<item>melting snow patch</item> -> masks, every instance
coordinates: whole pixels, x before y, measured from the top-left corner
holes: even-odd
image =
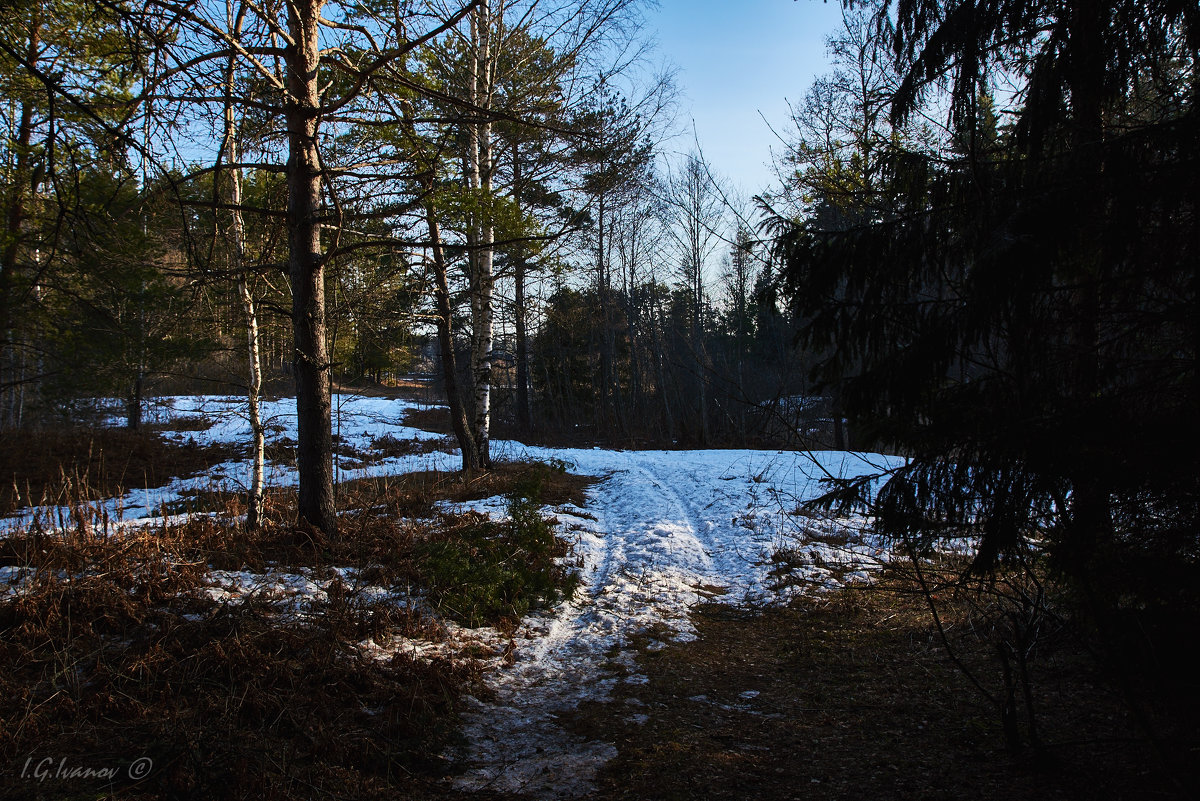
[[[33,571],[28,568],[17,566],[0,566],[0,600],[10,595],[17,596],[22,595],[32,578]]]
[[[512,665],[490,676],[496,700],[466,713],[466,747],[456,755],[468,769],[454,781],[461,789],[491,789],[526,793],[537,798],[562,798],[590,793],[596,770],[615,753],[611,746],[570,736],[558,721],[585,701],[607,701],[614,682],[646,683],[632,659],[631,637],[649,635],[648,651],[695,639],[691,608],[714,598],[713,588],[724,588],[723,601],[734,604],[760,605],[788,600],[812,586],[781,585],[771,574],[776,553],[796,536],[795,504],[819,491],[818,479],[828,475],[861,475],[896,461],[841,453],[802,454],[745,451],[633,452],[528,448],[511,443],[496,443],[497,455],[545,461],[557,459],[574,463],[576,472],[607,477],[591,490],[586,516],[571,517],[568,528],[577,536],[576,554],[582,558],[582,589],[552,615],[535,616],[530,625],[546,632],[538,639],[517,642]],[[825,586],[837,584],[836,573],[824,565],[842,565],[847,553],[817,543],[801,573]],[[827,534],[839,534],[839,525],[808,520]],[[865,543],[852,549],[855,556],[873,546]]]
[[[219,444],[248,446],[251,440],[244,396],[180,396],[156,399],[147,410],[145,421],[163,425],[182,418],[202,418],[211,425],[202,431],[164,431],[163,438],[180,443],[193,442],[200,446]],[[179,501],[190,493],[209,491],[243,491],[249,484],[248,458],[215,466],[203,475],[178,478],[161,488],[132,490],[124,495],[94,506],[97,515],[125,526],[136,520],[138,524],[163,523],[159,513],[165,505]],[[419,406],[411,401],[337,394],[334,399],[334,425],[339,444],[368,453],[377,439],[386,436],[399,440],[440,440],[444,437],[402,424],[405,412]],[[339,481],[432,469],[455,470],[457,459],[449,453],[436,451],[388,458],[354,469],[339,468]],[[262,418],[268,430],[268,445],[295,442],[298,435],[295,398],[264,400],[261,405]],[[0,520],[0,536],[39,520],[47,529],[72,524],[71,510],[65,507],[34,507]],[[293,465],[269,463],[266,470],[267,486],[293,486],[299,481]]]
[[[443,512],[454,513],[476,512],[497,521],[507,520],[509,500],[502,496],[493,496],[487,498],[469,501],[454,502],[442,501],[435,503],[435,508]]]
[[[244,571],[213,570],[208,575],[208,585],[203,593],[212,600],[221,603],[235,602],[251,598],[267,602],[293,614],[303,611],[310,605],[327,600],[328,581],[319,583],[309,578],[306,570],[304,574],[273,572],[261,574]]]

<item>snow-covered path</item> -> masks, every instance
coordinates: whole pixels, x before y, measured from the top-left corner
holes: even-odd
[[[771,556],[798,535],[790,512],[798,499],[815,492],[815,480],[826,474],[861,473],[873,468],[864,458],[843,453],[811,454],[742,451],[664,452],[577,451],[528,449],[529,457],[566,459],[580,472],[608,476],[592,490],[587,512],[594,520],[560,511],[559,518],[579,535],[578,551],[583,556],[584,588],[552,616],[532,617],[528,622],[533,638],[519,643],[514,664],[494,675],[496,698],[467,714],[467,748],[458,755],[469,767],[455,782],[462,788],[518,791],[541,797],[568,797],[586,794],[597,769],[616,753],[611,744],[589,741],[568,733],[558,721],[585,700],[606,700],[616,682],[640,683],[631,637],[645,635],[652,650],[693,636],[689,612],[694,605],[714,595],[729,603],[762,604],[785,597],[770,587]],[[858,569],[871,567],[880,550],[863,541],[813,564],[860,559]]]

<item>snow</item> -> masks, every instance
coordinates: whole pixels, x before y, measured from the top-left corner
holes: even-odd
[[[196,492],[215,490],[244,491],[250,480],[250,460],[241,459],[217,465],[203,475],[177,478],[162,488],[133,490],[96,506],[95,514],[126,525],[162,524],[161,509]],[[143,420],[150,425],[185,418],[203,418],[211,427],[201,431],[165,431],[162,437],[183,444],[249,446],[250,429],[244,396],[178,396],[159,399],[149,406]],[[402,424],[403,414],[418,405],[408,401],[338,394],[334,398],[334,431],[343,446],[369,452],[374,441],[387,435],[399,440],[441,441],[444,437]],[[339,457],[335,461],[338,481],[430,469],[456,470],[460,460],[450,452],[436,450],[430,453],[391,457],[363,466],[355,466],[355,461]],[[294,398],[264,400],[261,405],[261,419],[268,430],[267,443],[296,442],[297,426]],[[71,521],[71,510],[63,507],[36,507],[0,520],[0,537],[7,530],[28,525],[36,518],[51,528],[59,521]],[[299,482],[295,467],[268,462],[264,473],[267,486],[294,486]]]
[[[270,603],[280,608],[285,618],[296,618],[311,605],[327,600],[328,587],[333,579],[322,581],[312,579],[310,571],[304,570],[298,573],[271,570],[264,574],[243,571],[211,570],[209,574],[205,594],[212,600],[224,603],[252,598]]]
[[[598,477],[584,509],[567,506],[546,510],[560,521],[560,531],[575,543],[571,559],[581,565],[582,588],[556,609],[529,615],[516,635],[510,665],[498,659],[489,679],[494,696],[487,704],[471,699],[464,720],[464,746],[452,755],[465,768],[453,781],[460,788],[520,792],[541,798],[578,796],[590,792],[596,771],[617,752],[611,743],[590,741],[567,732],[558,721],[585,701],[608,701],[618,682],[636,687],[647,680],[637,672],[635,637],[651,651],[696,637],[690,614],[695,605],[711,601],[760,607],[867,578],[889,555],[884,545],[866,533],[862,521],[821,519],[795,514],[799,504],[819,493],[821,478],[866,475],[900,465],[895,457],[837,452],[792,452],[749,450],[647,451],[542,448],[493,441],[493,458],[564,462],[572,472]],[[212,598],[231,601],[249,594],[279,605],[287,614],[301,614],[308,604],[323,597],[329,584],[306,573],[212,571],[208,591]],[[405,426],[400,421],[412,402],[341,395],[335,402],[335,431],[344,443],[366,452],[375,438],[436,440],[442,437]],[[206,430],[170,433],[178,441],[245,443],[249,438],[243,399],[228,397],[171,398],[155,412],[164,418],[202,416],[214,424]],[[249,475],[243,461],[225,464],[208,475],[179,479],[159,490],[133,491],[103,507],[112,518],[137,523],[193,489],[244,487]],[[459,457],[448,451],[432,451],[341,470],[341,480],[427,469],[457,469]],[[274,441],[296,437],[294,399],[265,402],[263,413]],[[386,643],[363,642],[363,651],[382,659],[399,653],[436,654],[442,647],[397,638]],[[454,630],[451,639],[470,640],[498,654],[505,644],[497,632]],[[296,484],[295,468],[272,464],[266,479],[275,486]],[[498,517],[505,515],[501,498],[454,505]],[[60,510],[39,509],[0,522],[0,528],[21,525],[36,517],[53,521]],[[15,568],[0,571],[0,593],[15,591],[24,576]],[[758,694],[749,688],[740,697],[751,700]]]
[[[0,600],[4,600],[9,596],[20,596],[25,593],[33,577],[30,569],[18,566],[0,566]]]
[[[737,450],[687,451],[630,451],[528,448],[515,443],[494,443],[496,453],[506,458],[557,459],[569,463],[573,472],[606,477],[590,491],[586,517],[557,509],[558,520],[576,540],[575,555],[583,558],[583,588],[552,614],[530,616],[526,625],[538,635],[517,648],[513,665],[493,675],[494,701],[468,712],[464,732],[470,745],[456,756],[469,766],[455,782],[462,789],[488,789],[547,797],[581,796],[590,790],[595,772],[614,752],[611,744],[586,742],[564,730],[557,720],[586,701],[607,701],[616,682],[644,683],[636,672],[634,635],[650,635],[646,648],[654,650],[695,637],[690,609],[708,600],[755,606],[784,602],[804,591],[841,585],[827,565],[854,564],[850,575],[863,577],[887,555],[880,544],[855,532],[851,521],[824,521],[824,533],[840,528],[851,540],[836,548],[815,542],[805,543],[814,555],[809,565],[799,565],[813,582],[778,583],[771,575],[777,551],[796,544],[796,504],[816,494],[822,477],[860,475],[898,464],[893,458],[842,453],[804,453]]]

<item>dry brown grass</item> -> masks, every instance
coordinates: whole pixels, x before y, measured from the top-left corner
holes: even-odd
[[[409,455],[424,454],[439,450],[454,449],[455,445],[444,439],[437,440],[423,439],[400,439],[388,433],[373,439],[370,450],[374,459],[392,458]]]
[[[333,451],[343,469],[356,469],[379,463],[388,458],[429,453],[440,450],[452,449],[454,446],[441,439],[434,440],[420,439],[401,439],[388,434],[374,439],[368,449],[360,449],[346,442],[340,442],[335,438]],[[265,460],[278,464],[292,467],[296,467],[296,440],[286,437],[279,437],[267,442],[265,448]]]
[[[0,562],[25,568],[27,581],[12,598],[0,604],[0,691],[7,700],[0,715],[0,749],[5,765],[2,797],[27,798],[36,787],[8,769],[47,756],[86,766],[124,765],[141,756],[153,759],[154,769],[142,782],[118,782],[118,795],[167,798],[291,798],[324,786],[331,794],[386,781],[422,766],[445,735],[455,697],[475,680],[478,667],[471,659],[416,660],[403,654],[383,663],[365,656],[355,644],[368,637],[436,636],[438,626],[415,608],[364,599],[352,588],[334,582],[326,600],[315,602],[303,619],[283,620],[271,605],[255,599],[219,604],[202,592],[207,560],[239,537],[236,531],[198,518],[187,525],[107,536],[94,531],[37,533],[0,540]],[[77,779],[36,786],[47,797],[74,798],[106,789]]]
[[[438,753],[452,733],[455,703],[463,691],[477,686],[481,664],[468,652],[416,659],[404,653],[384,662],[366,656],[358,644],[370,637],[383,644],[398,636],[437,641],[446,633],[423,603],[408,604],[403,597],[422,594],[421,542],[448,541],[479,526],[477,515],[433,514],[435,502],[507,492],[547,473],[548,497],[567,499],[585,484],[538,467],[506,465],[490,478],[433,473],[357,482],[339,488],[345,514],[337,538],[288,522],[294,515],[289,496],[278,492],[268,499],[268,524],[253,533],[227,522],[243,510],[241,498],[213,493],[191,499],[221,514],[192,516],[182,524],[119,533],[92,514],[77,496],[74,528],[26,531],[0,541],[0,565],[22,569],[18,590],[0,604],[0,781],[0,798],[203,798],[230,799],[452,797],[436,780],[443,767]],[[279,609],[260,597],[220,604],[203,591],[209,567],[259,572],[274,568],[331,580],[333,566],[355,568],[354,586],[337,581],[300,616],[281,617]],[[86,767],[120,766],[116,784],[82,779],[37,782],[19,775],[31,758],[35,764],[47,757]],[[123,771],[139,756],[154,760],[149,777],[131,783]],[[360,591],[366,583],[400,593],[383,602]]]
[[[403,418],[404,425],[435,433],[452,436],[453,430],[448,409],[441,407],[432,408],[410,408],[405,410]]]
[[[530,482],[536,483],[540,502],[549,505],[575,504],[582,507],[586,502],[586,489],[595,482],[594,478],[576,475],[535,463],[513,462],[497,462],[491,471],[469,474],[458,471],[420,471],[379,479],[367,479],[342,485],[348,492],[359,492],[408,495],[414,512],[428,511],[433,500],[442,500],[458,503],[513,493],[529,486]]]
[[[129,489],[162,487],[173,478],[202,472],[220,463],[237,458],[239,450],[229,446],[218,445],[202,446],[193,443],[179,445],[166,442],[152,429],[134,431],[116,428],[78,429],[65,428],[34,431],[7,431],[0,440],[0,515],[7,515],[25,506],[64,505],[81,494],[90,500],[115,497]]]
[[[1149,799],[1186,797],[1169,781],[1148,744],[1085,654],[1067,642],[1041,655],[1036,684],[1046,751],[1008,753],[998,718],[946,656],[921,597],[906,579],[893,575],[875,587],[851,588],[786,609],[753,614],[719,605],[705,606],[695,616],[700,639],[661,650],[641,650],[638,660],[650,683],[619,685],[615,703],[585,707],[571,724],[582,734],[615,743],[621,754],[602,772],[599,799],[968,799]],[[960,657],[990,680],[998,670],[985,642],[972,649],[960,641]],[[960,624],[965,608],[947,608],[947,623]],[[631,719],[635,713],[649,716],[643,724]]]
[[[429,401],[434,398],[436,387],[436,382],[416,377],[404,377],[382,384],[370,380],[348,381],[335,381],[335,391],[340,393],[373,397],[396,398],[409,398]]]

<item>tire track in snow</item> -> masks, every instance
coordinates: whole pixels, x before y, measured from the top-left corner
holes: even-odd
[[[570,797],[589,792],[596,770],[617,753],[610,744],[589,741],[569,734],[558,724],[558,716],[590,700],[605,700],[619,680],[638,682],[633,651],[628,649],[630,635],[650,632],[662,638],[666,631],[690,637],[689,607],[699,598],[693,585],[702,580],[712,581],[710,545],[697,537],[701,529],[682,497],[633,454],[609,452],[613,462],[609,477],[594,489],[587,509],[596,517],[580,531],[584,587],[553,619],[532,617],[530,624],[539,637],[520,646],[514,664],[498,675],[495,700],[468,713],[463,731],[470,745],[464,757],[469,769],[454,781],[461,788],[522,792],[541,797]]]
[[[661,530],[658,542],[663,546],[666,558],[655,559],[654,581],[658,592],[650,592],[653,598],[668,598],[672,603],[658,609],[661,619],[670,625],[675,641],[693,638],[690,610],[705,597],[728,590],[728,579],[717,569],[713,558],[718,548],[712,533],[715,523],[705,515],[697,511],[684,495],[671,486],[670,481],[656,470],[652,454],[627,453],[632,471],[643,480],[643,484],[655,487],[670,509],[670,514],[664,516],[666,526],[662,521],[648,532],[652,537]]]
[[[700,561],[705,573],[703,578],[708,579],[714,584],[723,583],[724,576],[714,575],[713,555],[715,550],[715,543],[711,533],[712,525],[710,520],[701,525],[701,517],[679,492],[675,490],[646,464],[651,458],[636,458],[631,457],[630,461],[634,464],[636,470],[651,484],[657,487],[664,496],[669,497],[674,508],[678,510],[678,515],[685,523],[682,533],[690,534],[699,549],[699,554],[703,557]],[[696,575],[697,580],[703,577]]]

